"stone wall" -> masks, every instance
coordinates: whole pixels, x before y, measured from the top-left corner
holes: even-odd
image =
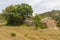
[[[48,29],[58,29],[57,24],[57,22],[53,19],[49,17],[42,19],[42,23],[46,23]]]

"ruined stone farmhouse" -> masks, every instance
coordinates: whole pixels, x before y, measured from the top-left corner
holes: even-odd
[[[46,23],[48,29],[58,29],[57,24],[57,22],[53,19],[49,17],[47,17],[41,20],[43,21],[41,21],[42,23]]]

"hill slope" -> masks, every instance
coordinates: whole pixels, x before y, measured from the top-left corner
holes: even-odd
[[[56,16],[60,16],[60,10],[51,10],[53,11],[49,11],[41,14],[41,15],[44,19],[46,17],[50,17],[54,18]]]
[[[14,27],[10,26],[12,27],[3,26],[1,27],[0,28],[0,40],[60,40],[60,30],[51,30],[45,29],[33,30],[35,28],[29,27]],[[14,37],[12,37],[11,34],[13,32],[17,35]]]

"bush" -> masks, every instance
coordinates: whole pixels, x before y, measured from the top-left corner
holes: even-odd
[[[39,28],[43,29],[48,28],[46,26],[42,26]]]
[[[27,37],[28,35],[28,33],[24,33],[26,34],[23,36]]]
[[[11,34],[12,37],[15,37],[16,35],[13,31]]]
[[[10,13],[8,16],[7,21],[7,25],[18,25],[22,24],[22,17],[17,13]]]
[[[47,28],[46,24],[45,23],[41,23],[40,28],[43,29]]]

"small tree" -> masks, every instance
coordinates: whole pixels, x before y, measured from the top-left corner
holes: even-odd
[[[40,20],[41,22],[41,16],[37,14],[35,14],[37,15],[33,18],[36,29],[38,29],[38,28],[41,24]]]

